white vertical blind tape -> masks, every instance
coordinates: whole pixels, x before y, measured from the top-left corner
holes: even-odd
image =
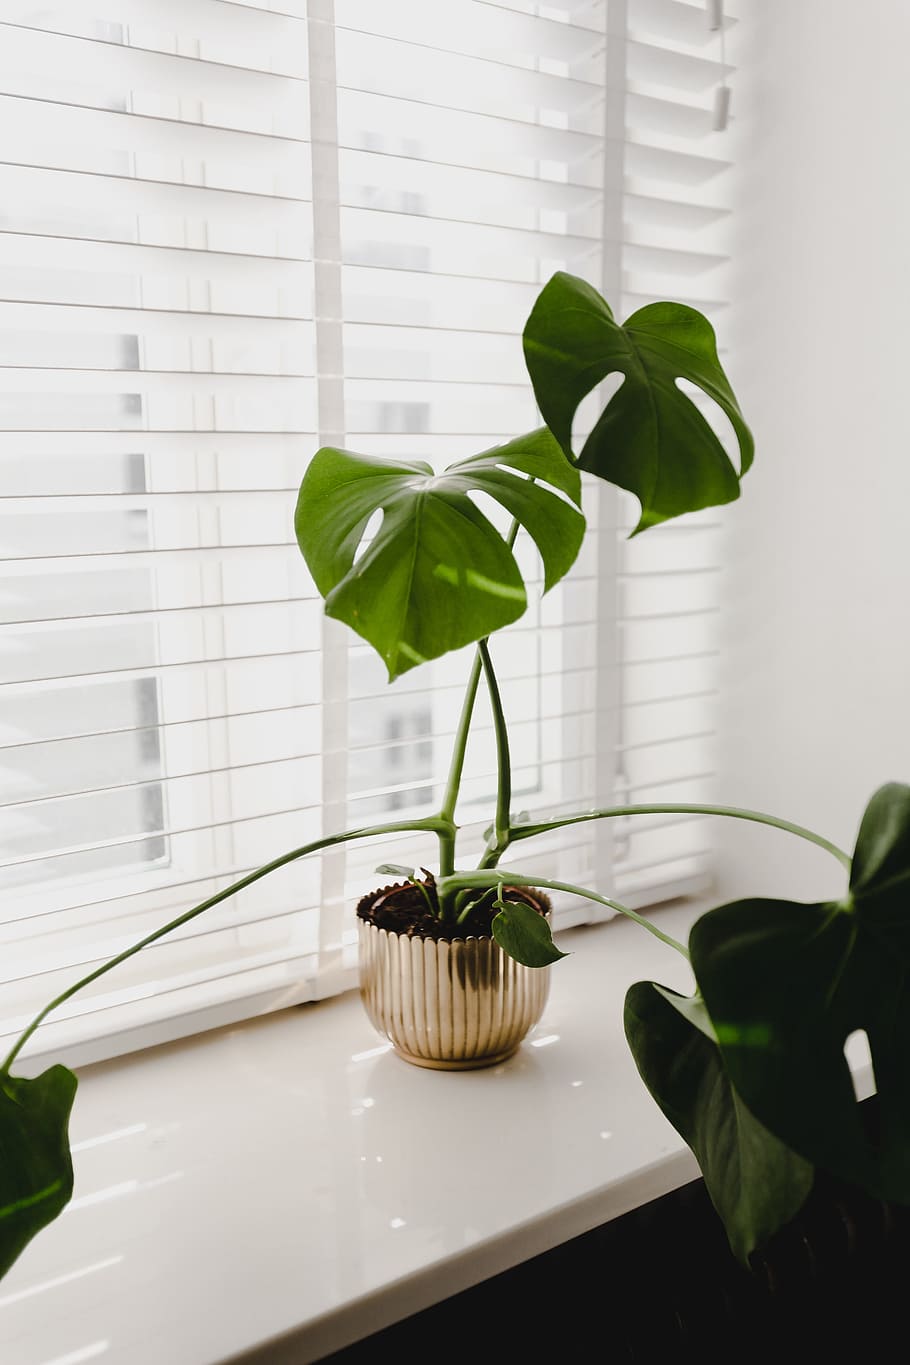
[[[342,278],[341,274],[342,252],[340,205],[334,0],[310,0],[308,17],[314,198],[314,288],[318,421],[318,445],[344,445],[345,415]],[[345,829],[346,799],[345,756],[348,732],[348,631],[323,616],[321,633],[322,713],[321,809],[324,834]],[[342,968],[341,941],[348,906],[345,900],[345,849],[327,849],[320,857],[322,875],[319,918],[320,969],[326,983],[333,982]]]
[[[1,1031],[9,1033],[75,976],[276,854],[345,824],[426,812],[439,801],[470,650],[389,685],[369,649],[327,622],[292,540],[290,509],[306,460],[320,442],[345,440],[368,452],[449,462],[539,423],[521,359],[520,330],[541,285],[556,268],[587,276],[624,316],[653,297],[685,298],[712,313],[723,309],[730,137],[711,130],[713,91],[726,72],[703,14],[676,0],[605,0],[548,7],[455,0],[441,14],[417,0],[299,0],[243,5],[221,0],[76,0],[41,7],[4,0],[0,20],[0,690]],[[710,767],[714,569],[711,525],[664,528],[626,544],[631,508],[597,489],[588,540],[569,583],[540,601],[494,647],[514,742],[515,808],[533,811],[698,791]],[[273,1007],[345,985],[354,898],[373,884],[378,861],[435,865],[433,842],[418,835],[295,864],[222,904],[77,997],[43,1038],[99,1050],[130,1046],[148,1021],[167,1033]],[[646,900],[688,886],[703,868],[704,833],[688,822],[655,820],[601,834],[584,825],[515,851],[526,867]],[[496,781],[489,717],[481,697],[460,810],[465,864],[481,846]]]
[[[592,726],[593,750],[597,757],[592,807],[603,809],[616,803],[623,671],[617,667],[619,645],[618,620],[618,573],[621,549],[615,530],[618,511],[617,490],[601,481],[586,477],[584,484],[585,505],[596,510],[596,650]],[[626,138],[629,44],[629,0],[609,0],[606,16],[606,39],[603,52],[604,114],[602,161],[603,217],[599,288],[608,301],[621,299],[623,287],[626,160]],[[609,820],[588,828],[578,827],[572,831],[576,840],[581,833],[590,847],[593,882],[603,895],[613,893],[617,856],[621,851],[615,821]],[[561,912],[583,917],[582,905],[577,900]],[[601,906],[601,917],[611,913]]]

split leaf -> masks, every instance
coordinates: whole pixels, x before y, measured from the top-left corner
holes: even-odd
[[[524,580],[506,539],[468,495],[481,492],[496,500],[532,536],[543,562],[546,592],[569,571],[581,546],[586,522],[580,508],[580,478],[546,428],[457,463],[438,475],[425,462],[394,462],[323,446],[311,460],[301,484],[295,521],[298,543],[330,617],[343,620],[374,647],[387,665],[390,681],[419,664],[479,640],[522,616],[528,603]],[[380,508],[384,518],[374,537],[357,557],[369,520]]]
[[[744,900],[714,909],[695,923],[690,936],[692,966],[712,1020],[731,1080],[751,1109],[782,1140],[812,1162],[880,1199],[910,1204],[910,1093],[906,1071],[910,1040],[910,787],[889,783],[873,796],[862,819],[852,865],[850,895],[844,902],[806,904],[774,900]],[[867,1034],[878,1091],[879,1120],[874,1135],[864,1121],[843,1047],[857,1029]]]
[[[578,467],[633,493],[642,504],[636,533],[672,517],[735,500],[753,457],[753,440],[718,358],[714,330],[701,312],[671,301],[647,305],[619,325],[601,294],[583,280],[559,271],[540,292],[522,334],[526,363],[541,414],[568,458],[573,459],[572,423],[581,401],[606,377],[618,372],[624,379],[593,426],[577,458]],[[737,472],[717,435],[690,397],[679,387],[678,380],[689,381],[720,407],[732,425],[739,447],[741,468]]]

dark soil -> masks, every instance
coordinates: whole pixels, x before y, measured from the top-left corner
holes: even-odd
[[[421,890],[411,883],[398,883],[375,890],[361,898],[356,910],[359,918],[395,934],[449,941],[471,937],[490,937],[492,933],[492,920],[497,912],[492,903],[498,898],[496,890],[489,890],[461,923],[439,919],[434,912],[439,908],[434,877],[421,867],[424,877],[422,882],[433,908],[432,912]],[[519,888],[506,885],[503,889],[507,899],[523,901],[542,914],[547,914],[552,906],[549,898],[539,890],[525,887]]]

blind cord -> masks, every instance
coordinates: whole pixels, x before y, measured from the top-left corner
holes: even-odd
[[[719,31],[720,57],[722,68],[721,82],[715,90],[712,117],[712,127],[714,131],[724,131],[728,127],[731,94],[726,78],[725,26],[724,19],[723,0],[707,0],[709,27],[712,31]]]

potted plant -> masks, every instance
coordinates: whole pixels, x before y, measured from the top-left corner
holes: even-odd
[[[559,272],[542,289],[523,329],[525,359],[544,426],[436,474],[428,464],[377,459],[326,447],[315,454],[303,477],[296,512],[297,539],[330,615],[349,624],[381,654],[391,677],[477,642],[441,809],[430,817],[337,832],[275,858],[103,965],[47,1005],[18,1039],[0,1069],[0,1275],[68,1202],[74,1182],[66,1130],[77,1078],[60,1065],[29,1081],[12,1075],[14,1060],[45,1017],[82,987],[188,920],[291,861],[332,845],[402,831],[432,831],[439,844],[435,871],[386,865],[378,873],[396,880],[364,898],[357,910],[363,946],[363,1001],[378,1027],[404,1020],[394,1045],[413,1062],[478,1065],[513,1050],[544,1007],[549,966],[564,955],[550,936],[548,893],[557,889],[613,907],[690,959],[698,990],[686,998],[649,981],[631,986],[625,1004],[625,1032],[645,1085],[694,1153],[735,1254],[743,1263],[804,1205],[817,1166],[889,1200],[910,1201],[910,1109],[902,1080],[910,1017],[903,986],[910,950],[902,899],[910,881],[910,788],[891,783],[876,793],[865,812],[852,858],[822,837],[775,816],[734,808],[697,805],[625,806],[534,821],[517,819],[511,810],[509,736],[489,641],[526,609],[526,587],[510,547],[522,528],[541,552],[546,590],[570,571],[584,535],[580,470],[632,491],[642,505],[637,534],[668,518],[735,499],[752,458],[752,439],[717,357],[712,328],[697,311],[674,303],[651,304],[619,325],[599,293],[579,279]],[[829,850],[850,874],[844,898],[828,905],[746,899],[711,911],[694,924],[687,948],[598,889],[529,876],[499,864],[508,847],[568,824],[660,811],[711,813],[785,828]],[[474,703],[482,675],[493,706],[499,790],[479,866],[459,868],[454,815]],[[882,1118],[873,1139],[861,1121],[843,1048],[847,1035],[864,1027],[870,1036]],[[740,445],[740,468],[736,470],[714,432],[676,382],[693,382],[726,412]],[[577,455],[572,448],[572,419],[581,400],[614,371],[624,376]],[[439,990],[463,987],[461,1035],[450,1052],[439,1052]],[[471,500],[472,491],[492,497],[512,517],[512,529],[501,534]],[[367,545],[363,535],[377,510],[383,523]],[[421,991],[407,1002],[404,988],[419,975]],[[506,1016],[518,1018],[518,1032],[505,1030]]]
[[[507,885],[496,869],[511,843],[539,828],[520,829],[512,813],[509,737],[492,658],[491,637],[524,614],[528,591],[511,548],[522,530],[537,546],[547,592],[571,570],[584,536],[580,469],[635,492],[642,506],[638,532],[681,513],[732,500],[752,457],[752,440],[717,358],[713,332],[701,314],[675,304],[652,304],[618,327],[601,295],[582,281],[559,272],[540,293],[523,332],[526,364],[545,426],[438,472],[422,461],[392,461],[327,447],[316,452],[302,480],[295,518],[297,539],[328,614],[344,622],[376,649],[390,679],[469,644],[477,644],[441,807],[430,822],[438,842],[437,870],[418,879],[414,869],[390,864],[378,870],[406,879],[363,898],[357,908],[363,998],[371,1018],[402,1056],[421,1065],[453,1069],[492,1064],[511,1054],[540,1016],[546,1002],[549,964],[561,956],[549,933],[550,902],[542,886],[511,878]],[[457,872],[455,810],[481,673],[491,703],[498,761],[497,801],[485,848],[475,872]],[[580,402],[606,375],[619,371],[625,379],[575,458],[571,425]],[[694,383],[723,409],[739,439],[741,467],[737,473],[713,430],[676,384],[679,376]],[[471,499],[477,493],[496,503],[512,524],[501,533]],[[372,518],[381,513],[382,523],[367,545],[363,538]]]

